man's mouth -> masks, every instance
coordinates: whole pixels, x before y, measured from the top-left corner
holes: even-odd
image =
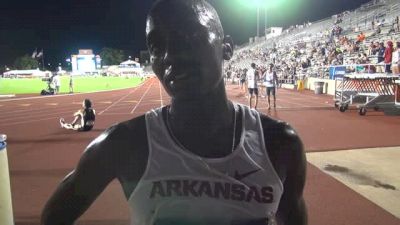
[[[164,79],[165,83],[169,84],[169,83],[183,80],[187,79],[189,76],[189,74],[185,72],[181,72],[175,71],[172,69],[172,66],[170,66],[165,70],[165,74]]]

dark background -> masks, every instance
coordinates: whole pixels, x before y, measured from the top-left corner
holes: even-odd
[[[16,57],[26,54],[31,54],[37,47],[38,51],[44,48],[45,62],[54,65],[62,63],[72,54],[76,54],[79,48],[92,48],[97,55],[102,47],[108,47],[122,49],[129,55],[133,57],[139,57],[139,51],[146,49],[144,32],[146,15],[154,0],[2,0],[0,6],[0,67],[4,68],[4,64],[11,67]],[[370,0],[287,0],[283,5],[267,11],[268,25],[285,27],[305,22],[319,20],[347,10],[351,10]],[[209,0],[219,13],[226,34],[231,34],[238,45],[248,41],[249,36],[256,36],[256,9],[237,3],[238,0]],[[262,10],[260,15],[261,27],[264,27],[264,11]]]

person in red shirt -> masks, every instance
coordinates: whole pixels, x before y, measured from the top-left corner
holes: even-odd
[[[362,31],[357,37],[357,42],[359,43],[364,41],[366,37],[364,33]]]
[[[393,47],[393,43],[392,41],[388,41],[387,44],[387,46],[385,50],[384,57],[384,62],[386,65],[385,72],[388,73],[392,73],[391,68],[392,59]]]

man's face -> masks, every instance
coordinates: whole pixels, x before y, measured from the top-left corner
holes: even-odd
[[[203,96],[216,88],[220,81],[222,83],[222,62],[223,52],[222,48],[223,40],[223,33],[220,27],[218,16],[208,7],[200,3],[193,3],[189,0],[173,0],[171,1],[161,1],[152,11],[147,22],[146,34],[149,51],[154,60],[153,66],[153,70],[161,82],[168,93],[173,97],[180,97],[187,98]]]

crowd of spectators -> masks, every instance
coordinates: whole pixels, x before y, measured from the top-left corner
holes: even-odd
[[[400,34],[399,16],[395,17],[392,23],[388,23],[385,28],[385,18],[378,20],[373,19],[370,27],[362,31],[354,32],[354,26],[348,29],[344,29],[340,26],[343,19],[348,13],[335,17],[330,29],[322,29],[315,34],[309,34],[307,39],[303,38],[299,38],[295,35],[284,42],[280,41],[281,37],[267,40],[264,44],[256,44],[245,48],[239,49],[230,63],[225,66],[230,79],[242,79],[246,70],[252,62],[256,62],[258,70],[265,71],[268,64],[273,63],[281,83],[295,83],[297,79],[302,79],[306,76],[318,77],[325,78],[329,78],[329,67],[334,66],[344,66],[348,72],[381,73],[392,73],[399,74]],[[291,27],[286,32],[290,37]],[[307,26],[301,28],[307,33]]]

